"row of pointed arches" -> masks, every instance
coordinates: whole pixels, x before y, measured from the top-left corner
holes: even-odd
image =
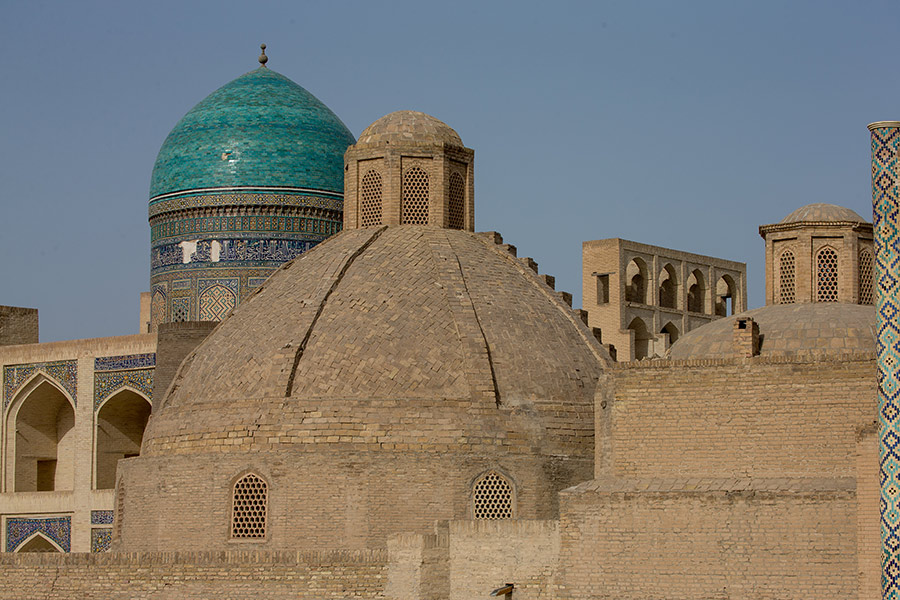
[[[262,539],[267,538],[270,486],[266,478],[257,472],[249,471],[237,477],[232,485],[232,496],[230,538],[235,539]],[[511,479],[497,470],[492,469],[482,473],[475,478],[470,489],[472,518],[482,520],[496,520],[515,518],[515,488]]]
[[[839,289],[839,252],[831,246],[823,246],[814,256],[814,297],[816,302],[839,302],[841,295]],[[792,248],[787,248],[778,256],[778,286],[777,299],[780,304],[791,304],[797,302],[797,258]],[[857,280],[858,304],[874,304],[874,254],[868,247],[859,250]]]
[[[677,271],[671,263],[666,263],[660,271],[656,279],[658,283],[657,296],[657,305],[661,307],[698,313],[713,314],[720,316],[728,316],[735,313],[734,300],[737,296],[737,286],[733,278],[727,274],[720,276],[715,285],[714,307],[708,306],[708,286],[706,277],[701,269],[692,269],[684,283],[686,295],[682,301],[680,284]],[[626,266],[626,279],[625,298],[627,302],[649,305],[651,301],[649,294],[649,268],[643,259],[635,257]]]
[[[629,323],[628,328],[634,332],[634,359],[639,360],[650,356],[653,345],[658,338],[640,317],[636,317]],[[670,320],[659,330],[658,334],[667,336],[668,345],[672,344],[679,338],[680,334],[679,328]]]
[[[76,440],[77,421],[74,401],[64,389],[53,380],[39,373],[19,391],[6,412],[4,459],[5,469],[4,490],[8,492],[36,492],[73,490],[75,486]],[[116,465],[120,459],[138,455],[151,408],[150,400],[140,392],[126,387],[109,396],[93,413],[93,475],[92,488],[97,489],[113,489],[115,482]]]

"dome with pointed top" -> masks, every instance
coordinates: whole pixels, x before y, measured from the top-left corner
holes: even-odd
[[[312,94],[286,77],[263,66],[236,79],[215,91],[189,111],[172,130],[160,149],[152,176],[150,194],[151,199],[174,192],[209,188],[252,187],[294,187],[336,193],[343,192],[342,156],[347,147],[355,142],[352,134],[336,115]]]

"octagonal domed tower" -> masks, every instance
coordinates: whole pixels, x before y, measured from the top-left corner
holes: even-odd
[[[220,88],[190,110],[171,131],[159,152],[151,180],[149,216],[151,232],[151,331],[161,323],[192,320],[219,321],[281,264],[295,257],[341,229],[343,188],[342,156],[354,138],[339,118],[314,96],[289,79],[265,67],[265,54],[260,57],[261,66]]]
[[[474,231],[474,151],[464,146],[457,132],[440,120],[419,111],[397,111],[380,118],[364,130],[357,143],[348,149],[345,156],[345,200],[344,229],[381,225],[412,224]]]
[[[282,267],[213,331],[182,364],[169,391],[151,416],[140,457],[121,461],[117,487],[116,547],[122,550],[170,550],[382,548],[393,532],[430,532],[436,521],[450,519],[542,519],[558,517],[558,491],[592,477],[594,449],[594,396],[605,384],[607,353],[568,304],[495,234],[478,234],[448,227],[397,224],[349,228]]]
[[[820,302],[831,302],[874,305],[874,248],[872,224],[850,209],[832,204],[816,203],[800,207],[775,224],[759,226],[759,231],[766,244],[766,305]]]

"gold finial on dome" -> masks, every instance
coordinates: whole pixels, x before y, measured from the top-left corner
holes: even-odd
[[[266,48],[266,44],[260,44],[261,53],[258,59],[259,62],[262,67],[265,67],[268,60],[268,58],[265,53]]]

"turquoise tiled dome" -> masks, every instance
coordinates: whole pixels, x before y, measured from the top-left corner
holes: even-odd
[[[191,189],[234,187],[298,187],[337,193],[343,193],[343,153],[355,140],[347,128],[335,114],[309,92],[286,77],[263,66],[234,80],[212,93],[187,113],[168,135],[158,155],[151,180],[150,197]]]

